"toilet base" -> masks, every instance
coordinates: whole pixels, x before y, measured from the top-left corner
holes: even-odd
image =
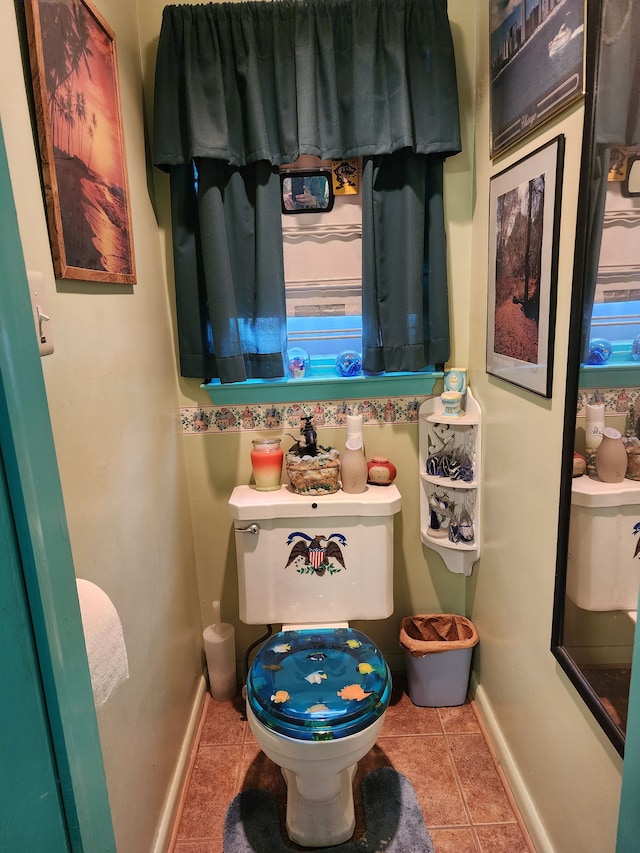
[[[357,770],[357,763],[342,771],[339,782],[340,792],[332,801],[313,802],[305,798],[297,788],[297,775],[285,768],[281,768],[287,787],[286,831],[292,841],[302,846],[314,848],[339,845],[351,838],[355,829],[355,820],[353,790],[353,779]]]
[[[279,766],[287,786],[286,831],[292,841],[304,847],[323,848],[340,844],[352,837],[355,827],[353,783],[358,763],[375,744],[383,723],[386,711],[369,727],[345,738],[326,741],[297,741],[280,735],[265,727],[255,716],[247,702],[247,718],[256,740],[266,755]]]

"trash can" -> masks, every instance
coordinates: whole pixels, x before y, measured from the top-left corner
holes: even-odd
[[[472,652],[479,639],[475,625],[466,617],[450,614],[425,614],[402,618],[400,625],[400,643],[405,653],[409,695],[414,705],[432,707],[455,706],[465,703],[468,686]]]

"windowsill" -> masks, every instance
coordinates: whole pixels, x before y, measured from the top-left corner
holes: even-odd
[[[424,396],[432,394],[435,382],[444,376],[442,371],[428,369],[423,371],[380,375],[361,375],[353,377],[338,377],[335,373],[318,371],[313,375],[303,378],[286,378],[270,380],[249,380],[240,383],[222,384],[217,380],[201,385],[208,393],[214,405],[230,405],[284,402],[303,402],[311,400],[345,400],[389,396]]]
[[[613,351],[609,360],[601,365],[580,364],[579,388],[590,389],[590,388],[637,387],[640,383],[640,362],[631,359],[631,341],[617,341],[613,343]]]

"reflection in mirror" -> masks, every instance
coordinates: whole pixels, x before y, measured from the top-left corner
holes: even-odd
[[[320,170],[298,170],[281,174],[281,190],[282,212],[286,214],[328,212],[333,208],[334,198],[330,171]]]
[[[630,158],[627,164],[627,174],[622,189],[622,194],[626,197],[640,196],[640,156],[635,156]]]
[[[565,414],[557,567],[552,642],[553,653],[621,755],[624,751],[628,698],[640,571],[640,200],[625,192],[635,160],[631,155],[621,167],[618,154],[636,155],[640,148],[640,117],[637,106],[640,95],[640,5],[632,0],[589,0],[587,11],[585,123],[579,195]],[[619,454],[615,472],[604,464],[610,448]]]

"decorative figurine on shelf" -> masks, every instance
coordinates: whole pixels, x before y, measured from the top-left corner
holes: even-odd
[[[443,538],[448,537],[448,529],[452,516],[454,504],[451,502],[447,493],[439,494],[435,492],[428,498],[430,517],[428,533],[435,538]]]
[[[590,340],[589,346],[589,350],[586,363],[590,365],[601,365],[607,362],[610,358],[612,354],[612,345],[608,340],[601,338]]]
[[[574,452],[573,456],[572,473],[572,477],[577,477],[581,476],[585,474],[587,465],[585,457],[581,454],[577,452]]]
[[[627,455],[627,464],[626,477],[627,479],[636,481],[640,480],[640,440],[636,437],[625,438],[625,447]]]
[[[459,540],[466,544],[472,544],[475,538],[475,534],[473,521],[469,512],[465,506],[462,510],[459,517],[458,530]]]
[[[340,375],[346,377],[359,375],[362,371],[362,358],[359,352],[351,350],[346,350],[337,356],[335,366],[336,372]]]
[[[368,471],[367,482],[374,485],[386,486],[392,484],[395,478],[397,473],[396,466],[385,457],[375,456],[367,463]]]
[[[450,519],[448,527],[448,535],[449,541],[455,544],[459,543],[459,521],[451,509],[450,511]]]
[[[444,387],[445,391],[458,391],[463,397],[466,394],[467,386],[466,368],[451,368],[450,370],[445,372],[444,381]]]
[[[461,418],[464,414],[462,407],[462,396],[460,392],[456,391],[445,391],[440,395],[444,408],[442,415],[443,417],[452,418]]]
[[[426,461],[426,472],[431,476],[448,478],[452,480],[461,480],[465,482],[472,482],[474,475],[473,463],[463,448],[453,446],[454,440],[452,436],[445,444],[442,449],[431,454]]]
[[[305,416],[301,418],[300,435],[297,439],[294,435],[289,436],[294,439],[296,444],[288,451],[301,457],[306,456],[314,457],[318,454],[317,435],[313,420],[313,416]]]
[[[310,369],[310,357],[306,350],[299,347],[294,347],[287,351],[288,368],[292,378],[303,378],[309,375]]]
[[[323,495],[334,493],[339,490],[340,457],[336,448],[319,446],[312,415],[301,417],[300,433],[298,437],[289,434],[295,441],[286,456],[286,467],[291,490],[298,494]]]
[[[347,431],[345,447],[341,456],[341,474],[342,490],[348,494],[359,494],[365,491],[368,478],[368,467],[364,452],[362,431],[363,419],[362,415],[348,415],[347,420]]]
[[[585,432],[586,456],[586,471],[588,475],[594,479],[598,479],[595,468],[595,460],[596,452],[602,440],[602,431],[605,426],[605,407],[603,403],[595,402],[586,405]]]

